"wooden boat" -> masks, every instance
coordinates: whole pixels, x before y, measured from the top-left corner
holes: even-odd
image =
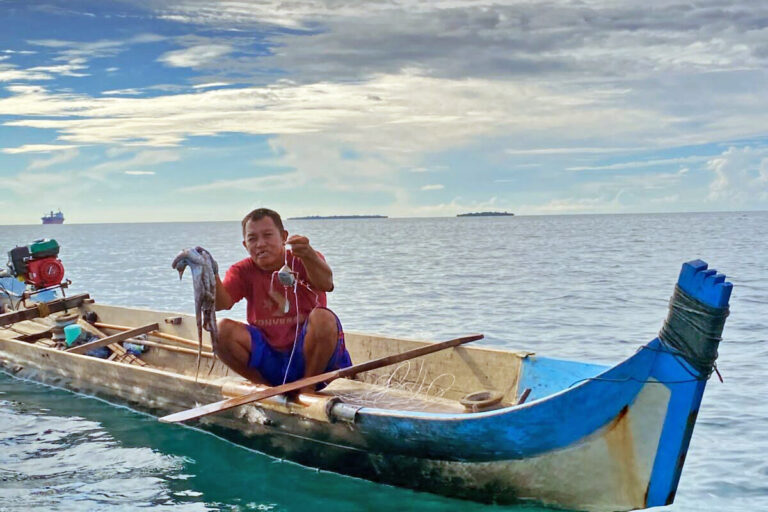
[[[200,419],[199,426],[265,453],[315,467],[387,483],[479,501],[508,503],[527,500],[580,510],[628,510],[673,503],[706,381],[711,373],[730,298],[731,284],[698,259],[684,264],[670,306],[670,313],[659,336],[613,367],[542,357],[527,351],[507,351],[467,345],[438,352],[410,362],[411,367],[386,368],[333,382],[323,392],[292,398],[278,396]],[[108,361],[51,347],[52,310],[61,309],[61,300],[26,310],[27,319],[0,330],[0,364],[8,373],[119,402],[159,415],[261,389],[235,375],[206,352],[200,376],[196,378],[196,351],[187,340],[195,338],[195,322],[192,316],[98,304],[86,297],[68,299],[78,314],[98,317],[91,331],[118,335],[128,327],[144,326],[151,349],[137,360],[117,345]],[[360,362],[422,346],[427,342],[348,332],[347,344],[354,361]],[[0,315],[0,324],[19,319],[19,312]]]

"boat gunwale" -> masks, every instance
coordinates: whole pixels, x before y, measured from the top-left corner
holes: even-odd
[[[522,404],[511,404],[505,407],[486,411],[446,412],[435,412],[401,409],[392,409],[345,403],[358,407],[357,414],[376,417],[402,418],[412,420],[457,422],[471,420],[475,421],[487,418],[493,418],[538,406],[551,400],[555,400],[565,394],[574,392],[589,384],[591,379],[600,377],[626,362],[637,354],[639,350],[611,366],[605,366],[602,372],[577,384],[526,402]],[[81,357],[90,364],[110,363],[142,370],[150,374],[169,376],[193,384],[211,385],[221,387],[222,383],[216,380],[198,378],[175,371],[148,366],[140,367],[126,363],[68,352],[62,352],[68,355]],[[177,316],[194,320],[194,316],[185,313],[140,307],[132,307],[98,303],[82,304],[80,308],[87,310],[92,306],[103,307],[129,313],[135,311],[170,316]],[[502,353],[508,356],[523,359],[534,356],[534,352],[514,349],[509,350],[479,345],[461,346],[462,350]],[[376,339],[410,342],[422,344],[436,343],[431,341],[396,337],[356,331],[345,331],[345,334]],[[8,337],[0,336],[0,344],[4,341],[15,341],[25,346],[61,354],[60,350]],[[279,395],[273,399],[265,400],[276,404],[284,402]],[[570,359],[557,359],[564,362],[582,363],[582,361]],[[319,396],[331,398],[334,395],[318,394]],[[204,339],[203,348],[207,347]],[[258,408],[258,403],[252,404]]]
[[[522,404],[513,404],[502,408],[486,411],[459,413],[448,413],[412,411],[407,410],[395,411],[388,409],[368,407],[359,409],[358,414],[364,413],[373,416],[382,416],[417,420],[421,419],[435,421],[460,421],[470,419],[479,419],[500,416],[541,405],[549,401],[556,400],[567,394],[575,392],[585,386],[590,385],[595,381],[601,381],[601,377],[613,371],[618,367],[626,363],[637,356],[641,351],[654,342],[657,338],[644,345],[641,345],[637,351],[611,366],[606,366],[603,371],[593,377],[585,378],[571,386]],[[660,381],[646,376],[646,382],[664,384]],[[575,360],[561,359],[561,361],[580,362]],[[387,413],[388,411],[400,413],[396,414]]]

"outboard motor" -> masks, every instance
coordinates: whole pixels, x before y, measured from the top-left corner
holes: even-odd
[[[8,252],[8,271],[0,271],[0,277],[7,276],[13,276],[38,290],[61,285],[64,278],[64,266],[58,258],[60,247],[55,239],[40,239],[27,246],[18,246]]]

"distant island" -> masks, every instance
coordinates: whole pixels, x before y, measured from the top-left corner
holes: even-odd
[[[388,218],[387,216],[379,215],[344,215],[322,216],[317,215],[313,216],[292,217],[287,220],[314,220],[337,219],[375,219]]]
[[[497,216],[514,216],[514,213],[506,212],[507,211],[502,212],[492,211],[486,211],[484,212],[475,212],[469,213],[457,214],[457,217],[476,217]]]

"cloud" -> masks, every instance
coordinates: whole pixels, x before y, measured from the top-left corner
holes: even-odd
[[[210,83],[206,83],[198,84],[191,86],[195,89],[215,88],[228,86],[231,85],[229,82],[212,82]]]
[[[76,145],[64,145],[42,144],[28,144],[13,148],[3,148],[2,153],[12,154],[45,152],[64,151],[80,147]]]
[[[618,175],[613,175],[604,180],[590,181],[586,182],[581,185],[581,189],[590,193],[613,194],[631,192],[636,193],[644,191],[666,191],[678,185],[686,176],[688,172],[688,168],[682,168],[677,171],[671,172],[649,172],[640,174]]]
[[[67,187],[68,191],[74,192],[83,187],[78,182],[74,171],[66,171],[64,172],[23,172],[13,177],[3,178],[3,185],[4,189],[28,200],[30,191],[35,190],[35,200],[42,204],[54,200],[61,200],[61,195],[62,187]],[[72,187],[73,184],[78,184],[78,187]]]
[[[217,180],[207,184],[184,187],[179,189],[180,192],[188,193],[197,192],[224,191],[249,191],[258,192],[262,191],[298,187],[306,182],[306,176],[298,172],[289,172],[291,173],[277,174],[230,180]]]
[[[428,184],[430,185],[425,185],[420,188],[420,190],[425,191],[429,191],[440,190],[444,189],[444,185],[440,184]]]
[[[167,39],[166,37],[154,34],[138,34],[129,38],[120,40],[112,40],[106,39],[95,41],[78,41],[54,39],[36,39],[28,40],[27,43],[33,45],[52,49],[56,51],[57,55],[54,60],[70,61],[73,59],[90,59],[112,57],[128,49],[131,45],[161,42]]]
[[[506,149],[505,152],[511,155],[550,155],[591,154],[614,153],[622,153],[638,151],[645,148],[635,147],[624,147],[620,148],[610,147],[557,147],[555,148],[516,149]]]
[[[15,95],[0,99],[0,114],[19,117],[5,125],[58,130],[61,140],[82,143],[139,143],[159,146],[177,144],[189,136],[213,135],[224,132],[260,134],[334,133],[337,144],[385,153],[422,152],[447,148],[482,136],[527,134],[538,130],[553,135],[570,131],[577,122],[582,132],[597,136],[610,134],[616,138],[627,132],[636,138],[643,129],[656,136],[664,122],[664,117],[648,112],[624,110],[619,118],[614,108],[594,103],[585,96],[583,105],[574,105],[574,95],[560,96],[550,91],[528,85],[476,79],[448,80],[406,73],[397,75],[380,75],[365,83],[330,83],[298,84],[284,82],[270,86],[206,90],[190,94],[171,94],[145,98],[93,98],[83,94],[51,93],[40,87],[8,87]]]
[[[72,58],[67,64],[63,64],[44,66],[37,66],[29,68],[27,71],[32,72],[44,72],[63,76],[78,77],[86,77],[90,74],[77,72],[88,67],[83,64],[87,61],[82,58]]]
[[[569,167],[565,170],[572,171],[599,170],[618,170],[644,168],[657,166],[699,162],[707,160],[710,156],[689,156],[687,157],[671,158],[665,159],[647,160],[631,161],[599,166],[581,166]]]
[[[194,68],[203,66],[212,62],[228,54],[234,50],[230,45],[217,44],[212,45],[200,45],[178,50],[168,52],[159,57],[158,61],[162,62],[172,67],[187,67]]]
[[[79,149],[67,149],[69,150],[59,151],[55,153],[48,159],[35,159],[28,165],[27,170],[37,170],[53,166],[70,161],[79,156]]]
[[[34,81],[39,80],[50,80],[54,77],[49,73],[38,71],[31,71],[23,69],[18,69],[18,67],[7,63],[0,63],[0,82]]]
[[[484,200],[471,200],[461,197],[456,197],[449,202],[430,205],[420,205],[416,206],[404,205],[401,210],[394,209],[393,213],[404,215],[421,217],[430,216],[454,216],[460,213],[465,213],[475,211],[497,210],[499,209],[510,210],[514,209],[510,205],[494,196]]]
[[[441,172],[446,170],[448,168],[445,166],[433,166],[425,167],[422,166],[418,167],[414,167],[409,169],[410,172],[415,173],[424,173]]]
[[[519,210],[527,214],[567,214],[590,213],[610,213],[622,211],[623,207],[619,200],[621,194],[616,194],[613,198],[601,197],[590,197],[554,199],[542,204],[536,205],[526,205],[520,206]]]
[[[707,164],[707,169],[715,174],[714,180],[710,183],[708,199],[712,201],[726,201],[732,207],[737,205],[742,206],[759,203],[765,206],[768,199],[768,148],[739,147],[730,147],[719,156],[711,159]]]
[[[673,194],[671,195],[653,198],[649,199],[652,203],[661,204],[675,204],[679,202],[680,198],[679,194]]]
[[[153,175],[157,174],[153,171],[146,171],[128,170],[130,171],[125,171],[124,174],[131,175]]]
[[[132,96],[141,95],[142,91],[138,89],[134,88],[128,88],[126,89],[119,89],[103,91],[101,94],[104,96],[121,96],[125,95],[128,96]]]
[[[120,156],[131,153],[120,150],[107,153],[111,159],[105,162],[79,172],[80,177],[101,181],[111,174],[119,173],[142,172],[136,170],[143,168],[160,165],[166,163],[178,161],[181,157],[179,151],[169,150],[145,150],[137,152],[124,159],[116,159]]]

